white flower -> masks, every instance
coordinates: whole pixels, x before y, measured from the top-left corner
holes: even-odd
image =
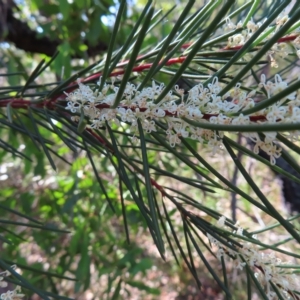
[[[70,110],[73,113],[79,112],[81,108],[81,104],[76,102],[69,101],[67,104],[66,110]]]
[[[223,143],[222,145],[222,141],[217,138],[215,133],[215,138],[209,140],[208,145],[208,147],[212,149],[212,155],[215,155],[217,151],[217,150],[222,149]]]
[[[276,158],[279,158],[281,154],[281,150],[283,149],[277,147],[276,145],[272,145],[272,146],[267,147],[267,154],[270,155],[270,161],[272,165],[275,165],[276,161]]]
[[[266,116],[267,120],[271,123],[275,123],[280,120],[280,121],[284,120],[287,111],[286,107],[278,106],[273,105],[270,110]]]
[[[240,114],[238,117],[234,117],[232,120],[232,124],[235,125],[246,125],[250,124],[250,120],[249,116],[243,116],[243,114]]]
[[[185,102],[182,91],[176,85],[175,89],[181,96],[174,96],[171,90],[160,103],[156,104],[156,100],[164,88],[163,84],[157,85],[153,80],[152,85],[137,92],[138,86],[128,82],[119,104],[116,109],[106,108],[115,102],[119,88],[114,85],[114,78],[110,84],[105,84],[102,90],[97,89],[93,91],[90,87],[78,81],[79,89],[66,95],[66,109],[75,114],[79,114],[83,108],[84,115],[90,119],[90,127],[96,129],[103,127],[107,121],[109,125],[115,124],[119,125],[120,121],[128,123],[135,134],[137,127],[137,119],[141,120],[144,129],[148,134],[157,130],[155,122],[163,118],[167,125],[166,137],[172,147],[180,143],[180,137],[197,140],[201,143],[207,143],[214,155],[218,149],[223,148],[222,139],[225,132],[219,131],[218,137],[214,131],[190,125],[183,121],[183,117],[202,123],[208,123],[226,125],[250,125],[256,122],[261,124],[288,123],[300,123],[300,91],[294,92],[276,103],[251,115],[243,115],[243,110],[255,106],[254,98],[256,89],[246,93],[239,83],[223,97],[218,96],[222,88],[217,77],[214,77],[207,87],[200,83],[193,87],[189,92]],[[258,153],[260,148],[270,155],[271,164],[274,164],[282,151],[275,145],[277,132],[265,132],[265,138],[262,142],[256,132],[246,132],[242,135],[255,141],[254,152]],[[275,75],[274,81],[266,81],[266,76],[262,73],[259,88],[265,87],[269,97],[273,96],[287,88],[288,84],[278,75]],[[299,140],[300,131],[289,132],[289,138],[293,140]],[[255,30],[253,20],[247,24],[250,31]],[[74,115],[71,120],[78,121],[78,116]],[[284,49],[285,46],[276,45],[277,49]],[[239,112],[239,117],[231,114]]]
[[[225,216],[221,216],[218,221],[217,224],[217,226],[223,228],[225,225],[226,217]]]

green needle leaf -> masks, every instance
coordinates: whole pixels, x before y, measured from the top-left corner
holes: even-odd
[[[250,10],[249,11],[245,19],[244,18],[243,26],[244,28],[253,16],[260,2],[260,0],[254,0]]]
[[[114,26],[113,31],[111,34],[111,38],[109,44],[107,52],[106,60],[101,80],[99,89],[101,90],[103,87],[108,75],[109,75],[109,66],[111,63],[112,58],[113,50],[115,46],[117,35],[123,14],[124,14],[124,10],[126,6],[127,1],[126,0],[122,0],[121,2],[120,0],[120,6],[116,17]]]
[[[295,230],[291,224],[282,217],[282,216],[277,210],[268,200],[263,193],[258,187],[255,183],[254,181],[242,165],[231,148],[229,144],[226,140],[223,140],[224,145],[226,148],[233,161],[244,177],[248,183],[266,207],[270,212],[274,218],[278,220],[285,229],[300,243],[300,236]]]
[[[121,58],[125,53],[128,48],[132,42],[133,39],[138,29],[144,18],[152,3],[152,1],[148,1],[146,5],[135,24],[135,25],[130,34],[126,40],[125,43],[116,55],[115,59],[112,61],[108,71],[108,75],[112,73],[113,70],[119,62]],[[105,78],[103,74],[100,85],[101,88],[101,84],[104,84],[105,80]]]
[[[275,33],[255,55],[249,62],[234,78],[220,93],[220,95],[224,95],[227,92],[239,82],[253,66],[255,64],[260,60],[267,51],[269,51],[273,44],[277,42],[279,38],[281,38],[294,23],[299,19],[300,13],[300,9],[298,8],[293,16]],[[285,1],[280,5],[275,13],[280,14],[278,13],[282,12],[282,6],[286,6],[291,1]],[[240,51],[244,51],[243,47]],[[220,74],[216,74],[216,76],[220,76]]]
[[[47,157],[54,171],[55,170],[56,172],[56,166],[53,159],[52,158],[46,145],[45,146],[44,138],[41,136],[35,120],[32,113],[30,108],[28,108],[28,114],[30,118],[34,129],[39,139],[40,144],[41,144],[45,154]]]
[[[158,244],[158,248],[164,259],[164,257],[165,249],[158,222],[158,219],[155,207],[155,202],[154,202],[152,186],[149,170],[148,162],[147,151],[142,125],[140,120],[138,120],[138,127],[140,136],[142,155],[143,160],[144,174],[147,193],[148,200],[150,211],[151,217],[153,224],[153,228],[155,233],[157,237]]]
[[[185,117],[181,118],[187,123],[192,125],[196,127],[213,130],[217,131],[232,132],[271,132],[269,131],[275,132],[279,132],[295,130],[299,130],[300,128],[300,123],[283,123],[267,124],[263,124],[255,125],[257,124],[243,125],[231,125],[215,124],[203,122],[199,122],[191,120]]]
[[[156,104],[160,102],[168,93],[174,86],[183,73],[189,65],[203,44],[204,44],[207,39],[215,29],[219,21],[220,20],[224,17],[227,12],[234,3],[234,1],[232,0],[228,0],[221,9],[216,16],[211,22],[207,28],[200,37],[199,39],[194,45],[192,49],[186,58],[182,63],[175,75],[170,81],[163,91],[162,92],[158,97],[155,102]]]
[[[31,284],[22,276],[20,275],[13,269],[4,261],[1,258],[0,260],[0,265],[3,270],[7,270],[8,271],[17,279],[28,289],[34,292],[38,295],[43,299],[48,300],[50,300],[44,293],[37,289]]]
[[[156,56],[156,57],[145,77],[139,86],[138,90],[141,91],[149,80],[154,74],[154,70],[156,74],[157,71],[158,72],[161,67],[163,67],[163,63],[159,66],[158,66],[160,61],[162,57],[166,51],[168,49],[169,45],[178,31],[178,30],[182,24],[183,21],[196,1],[194,0],[190,0],[187,4],[184,10],[176,22],[175,25],[170,33],[165,40],[163,45],[162,47]]]
[[[154,11],[153,7],[152,6],[146,16],[144,23],[139,34],[135,45],[131,54],[131,57],[126,69],[125,73],[124,73],[122,81],[115,99],[115,101],[112,107],[112,108],[116,108],[119,104],[122,99],[123,94],[125,90],[128,80],[131,75],[132,71],[141,47],[144,40],[145,36],[146,33],[149,28]]]
[[[187,228],[187,232],[195,248],[201,259],[210,273],[219,285],[223,290],[227,296],[228,297],[231,299],[232,299],[231,293],[229,291],[222,281],[220,279],[207,260],[203,254],[203,253],[197,243],[189,229],[190,228]]]
[[[22,90],[21,91],[21,97],[22,97],[27,88],[30,84],[30,83],[34,81],[38,75],[40,70],[45,62],[45,59],[43,59],[34,70],[30,76],[29,77]]]

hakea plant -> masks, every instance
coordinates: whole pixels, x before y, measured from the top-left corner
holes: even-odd
[[[213,78],[212,83],[204,87],[202,83],[196,85],[188,91],[188,96],[184,100],[184,91],[176,85],[174,89],[177,95],[173,95],[171,91],[156,104],[156,100],[164,89],[164,85],[152,82],[152,86],[139,91],[139,86],[128,82],[117,108],[111,108],[114,103],[118,93],[118,88],[114,83],[116,79],[112,77],[110,84],[105,84],[101,91],[97,88],[93,90],[78,79],[79,89],[66,95],[67,104],[66,109],[76,115],[70,118],[78,123],[83,114],[89,121],[88,128],[93,130],[115,125],[120,126],[120,122],[129,123],[133,141],[138,141],[139,130],[137,125],[140,120],[143,130],[148,134],[157,131],[158,123],[165,121],[165,134],[170,146],[174,147],[181,142],[181,137],[190,138],[208,146],[214,155],[219,148],[223,148],[222,139],[224,132],[206,129],[203,125],[209,123],[223,125],[248,125],[256,123],[263,124],[287,123],[289,124],[300,123],[300,91],[294,92],[282,98],[274,104],[252,114],[244,115],[241,111],[255,107],[255,96],[257,91],[246,92],[240,89],[240,84],[222,97],[218,96],[222,88],[217,77]],[[280,259],[276,258],[274,253],[264,254],[253,241],[241,244],[234,249],[229,249],[219,240],[207,233],[207,237],[212,244],[217,246],[217,256],[220,260],[225,255],[234,259],[236,268],[242,269],[247,265],[258,270],[254,275],[259,282],[264,285],[268,299],[276,299],[276,294],[272,289],[272,284],[276,285],[282,295],[290,299],[298,299],[298,296],[293,292],[298,290],[300,282],[297,276],[286,271]],[[276,158],[280,158],[281,150],[277,143],[276,132],[264,132],[264,141],[257,132],[241,132],[254,143],[254,151],[257,155],[260,149],[266,152],[270,157],[271,164],[275,166]],[[258,88],[266,90],[266,99],[271,97],[286,89],[287,83],[282,80],[279,74],[275,74],[275,82],[267,81],[263,73]],[[298,140],[300,130],[286,133],[287,138],[294,142]],[[217,226],[224,227],[226,219],[223,215],[218,221]],[[233,233],[237,236],[243,236],[243,230],[240,226]],[[192,125],[189,120],[199,122],[197,126]]]
[[[11,290],[9,286],[7,281],[5,281],[6,278],[12,275],[9,271],[6,270],[6,271],[0,273],[0,288],[4,289],[7,291],[5,292],[0,294],[0,299],[3,300],[19,300],[24,299],[25,295],[21,293],[21,288],[18,284],[14,289]],[[14,265],[10,267],[12,270],[16,270],[17,266],[15,265]]]
[[[222,145],[223,132],[205,129],[205,123],[224,125],[247,125],[255,123],[265,124],[284,123],[300,123],[300,92],[294,92],[266,108],[245,116],[241,111],[255,107],[255,90],[248,92],[241,90],[240,84],[222,97],[218,95],[222,89],[217,77],[213,77],[213,82],[205,87],[201,84],[196,85],[188,91],[188,98],[184,101],[184,91],[176,85],[174,89],[180,97],[172,95],[172,90],[156,104],[156,100],[164,89],[164,84],[157,84],[153,81],[152,86],[139,91],[137,86],[128,82],[117,108],[110,108],[114,103],[118,93],[118,88],[114,84],[114,78],[110,84],[105,84],[101,91],[97,89],[93,90],[78,79],[79,89],[72,93],[66,94],[68,103],[66,109],[78,114],[82,111],[85,117],[90,120],[89,129],[102,129],[106,124],[110,125],[115,124],[119,126],[121,121],[129,124],[135,140],[138,133],[138,120],[140,120],[143,128],[147,134],[156,131],[156,123],[165,120],[166,124],[166,137],[172,147],[181,142],[180,137],[193,139],[207,144],[214,155]],[[263,141],[257,132],[244,133],[244,136],[249,138],[255,143],[254,152],[259,154],[259,149],[265,151],[270,157],[271,164],[275,164],[276,160],[280,155],[281,149],[276,143],[276,132],[264,132],[265,137]],[[260,88],[264,88],[267,92],[266,100],[288,87],[278,74],[275,77],[275,82],[267,81],[265,75],[261,76]],[[298,130],[286,134],[292,141],[297,140],[300,133]],[[195,127],[188,120],[202,122]],[[75,115],[72,120],[79,122],[80,117]]]
[[[236,224],[236,228],[233,232],[236,241],[238,241],[240,245],[233,249],[230,247],[233,243],[229,242],[229,248],[217,239],[209,234],[207,235],[212,245],[214,245],[217,249],[217,255],[218,259],[226,259],[226,256],[234,259],[235,268],[242,270],[246,267],[250,267],[258,270],[254,274],[255,278],[265,287],[266,293],[268,299],[276,299],[277,295],[273,290],[273,285],[277,286],[283,296],[288,299],[300,299],[294,291],[298,291],[300,280],[298,276],[289,272],[285,269],[286,263],[279,258],[277,258],[274,252],[266,253],[260,250],[258,246],[250,242],[240,241],[238,236],[243,237],[243,228]],[[223,215],[217,222],[217,227],[226,228],[226,219]],[[257,240],[257,235],[253,235],[252,238]]]
[[[79,148],[86,150],[102,192],[112,209],[113,205],[94,163],[93,153],[108,158],[120,179],[120,195],[127,239],[129,240],[122,186],[124,185],[143,216],[160,254],[165,259],[164,239],[178,262],[174,242],[183,259],[200,287],[201,283],[198,277],[191,248],[191,244],[213,277],[225,292],[227,299],[231,299],[225,264],[231,257],[236,268],[247,271],[248,279],[248,299],[251,299],[251,281],[265,299],[300,299],[299,280],[291,269],[300,269],[296,265],[290,268],[277,259],[275,252],[280,252],[299,259],[298,255],[260,242],[251,231],[244,230],[233,221],[184,193],[165,186],[152,176],[150,170],[154,170],[159,175],[166,176],[199,190],[212,192],[216,189],[226,189],[239,195],[278,222],[274,227],[281,225],[295,241],[300,242],[300,236],[291,219],[286,220],[274,207],[258,187],[241,163],[233,148],[261,161],[280,174],[299,184],[300,178],[277,165],[282,156],[299,173],[299,168],[284,148],[289,148],[299,154],[300,118],[300,79],[283,76],[280,64],[292,67],[292,63],[285,60],[289,57],[298,58],[300,41],[299,8],[289,14],[283,11],[290,1],[284,1],[270,11],[269,17],[258,22],[254,21],[259,1],[248,2],[242,8],[232,9],[234,1],[227,1],[212,22],[209,17],[222,1],[211,1],[191,16],[187,17],[194,3],[190,1],[169,35],[149,52],[142,51],[141,47],[147,32],[152,30],[151,24],[154,10],[149,1],[127,42],[119,51],[113,52],[116,36],[126,2],[122,0],[107,55],[98,62],[79,72],[41,97],[25,94],[32,81],[47,67],[40,64],[22,89],[17,91],[18,97],[9,96],[0,98],[0,107],[6,107],[8,121],[0,119],[3,126],[17,130],[31,138],[34,143],[40,143],[52,167],[56,168],[50,152],[55,154],[38,130],[39,125],[46,129],[53,128],[53,132],[74,152]],[[211,153],[217,155],[218,149],[226,149],[232,160],[260,201],[256,200],[212,167],[190,144],[191,139],[207,146]],[[157,146],[158,151],[170,151],[178,165],[184,164],[192,171],[205,179],[196,181],[170,172],[148,162],[148,155],[152,150],[148,149],[147,142]],[[205,235],[209,243],[216,248],[216,255],[221,261],[224,279],[220,279],[203,254],[198,242],[207,247],[199,232]],[[168,209],[165,204],[167,199],[180,213],[184,230],[185,246],[177,237]],[[253,152],[231,138],[231,132],[245,137],[254,144]],[[20,120],[17,109],[28,110],[25,114],[33,125],[34,132],[30,132]],[[124,150],[117,134],[125,139],[140,156],[134,158]],[[270,80],[266,70],[258,71],[259,64],[276,67],[276,74]],[[250,10],[244,19],[234,24],[232,19],[251,4]],[[188,90],[182,88],[177,84],[181,77],[193,82]],[[165,86],[155,75],[164,73],[172,75]],[[19,274],[18,279],[25,286],[43,297],[43,293],[29,285]],[[256,84],[248,88],[245,78],[250,72]],[[197,167],[184,151],[188,151],[205,170]],[[273,249],[272,254],[262,251],[260,247]],[[269,161],[259,156],[261,152],[266,153]],[[14,154],[21,155],[20,150],[11,150]],[[6,265],[0,259],[0,267],[5,269]],[[54,124],[53,120],[62,124],[62,128]],[[210,219],[218,220],[215,226]],[[147,196],[143,199],[141,188]],[[231,7],[231,15],[225,15]],[[197,30],[201,24],[205,30]],[[210,218],[205,219],[200,211]],[[131,143],[140,141],[138,146]],[[216,68],[221,63],[222,67]]]

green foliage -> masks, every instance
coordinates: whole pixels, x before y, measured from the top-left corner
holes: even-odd
[[[187,286],[192,276],[205,297],[205,279],[213,280],[211,285],[227,299],[252,299],[254,294],[263,299],[271,299],[270,289],[279,299],[289,295],[297,299],[299,293],[289,276],[299,272],[299,265],[283,265],[270,254],[264,264],[260,254],[267,249],[284,258],[298,261],[299,225],[296,218],[279,212],[276,193],[269,194],[261,187],[265,179],[259,168],[268,167],[299,185],[299,142],[286,138],[286,133],[300,129],[298,121],[255,124],[223,124],[196,120],[189,115],[173,114],[173,118],[202,130],[212,131],[225,148],[213,158],[209,138],[197,141],[180,133],[173,145],[166,135],[175,133],[168,120],[153,117],[154,130],[146,130],[143,117],[138,117],[135,125],[117,115],[111,119],[105,118],[99,127],[90,126],[96,118],[85,112],[90,108],[111,111],[131,108],[135,112],[135,104],[123,100],[129,82],[136,96],[145,88],[166,85],[150,105],[161,105],[172,91],[174,106],[187,103],[190,95],[176,86],[183,83],[190,89],[200,82],[206,87],[215,86],[216,75],[223,88],[217,95],[224,95],[228,92],[257,90],[258,99],[264,97],[262,102],[235,112],[222,112],[227,117],[250,116],[252,121],[265,109],[285,99],[282,104],[292,103],[288,96],[299,90],[299,80],[288,78],[289,84],[274,94],[260,87],[260,74],[266,71],[268,80],[278,80],[275,74],[285,76],[296,68],[295,43],[285,57],[277,58],[278,70],[270,69],[275,51],[272,47],[290,33],[298,35],[295,27],[300,13],[296,3],[288,19],[280,25],[283,11],[290,1],[261,2],[208,1],[200,5],[194,1],[165,10],[158,10],[150,0],[138,12],[125,1],[120,1],[113,25],[100,23],[100,19],[116,9],[114,1],[34,1],[26,3],[44,33],[39,34],[60,40],[57,54],[50,58],[40,55],[29,57],[12,48],[2,49],[5,55],[1,65],[8,73],[0,75],[4,83],[0,88],[0,163],[0,211],[0,241],[2,246],[0,267],[12,275],[4,278],[21,288],[26,295],[38,294],[44,299],[75,299],[90,289],[97,299],[130,299],[138,289],[141,296],[150,295],[155,299],[160,295],[160,277],[148,279],[155,268],[169,277],[177,275]],[[295,172],[290,172],[247,148],[244,140],[235,137],[234,132],[242,134],[256,132],[262,140],[277,131],[277,140],[284,148],[282,157]],[[241,45],[227,45],[228,38],[240,33],[253,18],[257,22],[265,17],[266,21]],[[114,92],[103,92],[109,84],[116,88],[112,103],[85,101],[83,92],[109,97]],[[108,50],[92,59],[88,58],[88,47],[100,42],[104,42]],[[228,16],[237,24],[241,20],[242,27],[224,33],[224,25]],[[242,269],[240,283],[232,282],[231,270],[235,267]],[[258,163],[254,179],[247,166],[250,157]],[[79,86],[75,101],[82,101],[80,109],[71,111],[73,93]],[[233,211],[238,209],[240,226],[236,222]],[[238,205],[232,200],[229,208],[230,197],[237,197]],[[208,121],[215,113],[203,115]],[[291,284],[285,287],[282,277]],[[264,280],[268,270],[271,279]],[[263,238],[256,239],[254,235],[259,233]],[[270,239],[275,235],[279,235],[275,242]],[[238,180],[234,179],[233,173],[239,174]],[[65,74],[60,78],[62,67]]]

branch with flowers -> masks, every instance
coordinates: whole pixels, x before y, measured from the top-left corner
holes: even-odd
[[[245,270],[256,287],[265,299],[280,297],[299,299],[296,275],[276,258],[274,252],[283,253],[279,247],[270,247],[274,254],[265,254],[260,247],[269,246],[256,240],[251,232],[245,231],[202,201],[195,200],[197,190],[214,194],[217,190],[234,192],[245,199],[267,216],[278,222],[292,239],[299,243],[300,237],[297,228],[277,211],[245,169],[233,150],[235,148],[275,169],[281,174],[299,183],[299,178],[276,166],[277,159],[289,157],[283,152],[286,146],[299,154],[300,114],[300,80],[283,74],[281,66],[292,65],[287,59],[293,58],[293,63],[299,56],[299,22],[300,10],[295,5],[295,10],[289,14],[283,11],[289,1],[284,1],[270,11],[268,18],[254,22],[257,1],[249,2],[244,8],[251,7],[244,21],[240,21],[235,25],[232,21],[241,10],[233,8],[233,1],[228,1],[211,21],[210,16],[222,1],[212,1],[187,18],[194,1],[190,1],[168,36],[161,42],[146,51],[142,47],[147,32],[152,30],[154,9],[149,1],[135,30],[128,38],[128,44],[113,53],[115,38],[113,34],[108,54],[98,62],[77,73],[51,90],[41,85],[42,96],[29,94],[32,83],[46,66],[40,64],[21,90],[0,99],[0,107],[6,108],[7,120],[1,118],[1,124],[28,136],[35,143],[41,144],[50,164],[54,167],[52,143],[41,135],[39,128],[50,130],[74,152],[79,148],[85,150],[93,168],[102,193],[114,210],[114,205],[94,163],[95,156],[108,159],[119,178],[121,203],[124,212],[126,204],[123,198],[122,186],[125,186],[132,200],[137,206],[162,257],[166,258],[165,243],[177,261],[178,251],[200,287],[201,283],[195,267],[191,245],[229,300],[231,295],[226,277],[226,260],[232,257],[236,269]],[[225,149],[232,161],[255,193],[255,198],[234,184],[218,171],[202,156],[199,145],[215,156]],[[170,153],[179,170],[183,165],[202,179],[193,181],[187,176],[170,172],[156,160],[150,163],[149,155],[165,153]],[[203,254],[200,247],[207,247],[203,240],[203,235],[217,250],[217,256],[221,262],[225,280],[220,279]],[[184,232],[185,245],[179,240],[167,206],[168,200],[180,214]],[[172,189],[159,177],[166,176],[180,185],[184,184],[194,189],[195,194]],[[253,143],[254,147],[252,152],[234,141],[234,134],[241,134]],[[180,78],[187,80],[190,85],[188,89],[182,89],[177,83]],[[116,19],[115,33],[118,29],[122,14],[122,5]],[[33,129],[29,130],[22,122],[23,115],[30,121]],[[270,157],[268,161],[257,156],[262,150]],[[123,211],[124,224],[129,241],[126,215]],[[284,254],[299,259],[298,255],[285,250]],[[19,150],[13,149],[13,154],[22,155]],[[197,142],[196,148],[191,147],[190,142]],[[300,167],[293,164],[294,170],[299,171]],[[156,146],[155,150],[150,149],[150,144]],[[276,74],[270,67],[276,67]],[[218,220],[215,227],[212,220]],[[53,120],[61,125],[56,126]]]
[[[166,124],[166,138],[172,147],[180,143],[180,137],[193,139],[206,144],[211,148],[214,155],[221,146],[225,127],[231,131],[238,131],[241,125],[251,125],[241,129],[249,132],[243,132],[243,135],[249,138],[255,143],[254,152],[258,153],[260,149],[264,150],[270,157],[271,164],[275,164],[275,159],[280,156],[280,149],[276,144],[276,132],[265,132],[268,125],[281,124],[287,124],[291,125],[290,129],[295,128],[293,132],[286,133],[287,137],[293,141],[300,134],[297,130],[300,119],[300,111],[298,107],[300,101],[299,97],[300,93],[296,92],[287,95],[266,108],[258,110],[254,98],[256,91],[254,90],[248,93],[242,91],[239,84],[230,92],[226,93],[223,97],[217,95],[223,90],[216,76],[212,83],[205,87],[201,84],[194,86],[188,93],[187,99],[184,99],[184,91],[175,86],[175,91],[182,97],[173,96],[171,90],[160,102],[156,101],[164,89],[164,85],[158,85],[153,81],[152,86],[138,92],[138,86],[128,83],[117,108],[110,108],[114,103],[118,93],[118,88],[114,84],[113,78],[111,84],[106,84],[100,92],[97,88],[94,92],[88,85],[85,85],[78,80],[79,89],[72,93],[67,94],[67,110],[79,115],[71,118],[78,123],[81,110],[85,117],[90,120],[89,129],[99,129],[104,127],[106,123],[120,125],[120,121],[129,124],[134,138],[137,134],[137,120],[141,121],[143,129],[148,133],[156,131],[156,123],[164,120]],[[278,74],[275,77],[275,82],[267,81],[263,74],[259,86],[267,91],[267,98],[261,100],[260,104],[271,103],[277,99],[276,95],[288,87]],[[260,125],[260,130],[266,136],[262,141],[257,131]],[[255,123],[261,124],[255,128],[256,132],[252,132],[251,124]],[[215,131],[210,129],[210,124],[215,124]],[[254,109],[253,113],[246,113]],[[275,130],[270,125],[271,131]],[[287,131],[286,126],[282,130]]]

